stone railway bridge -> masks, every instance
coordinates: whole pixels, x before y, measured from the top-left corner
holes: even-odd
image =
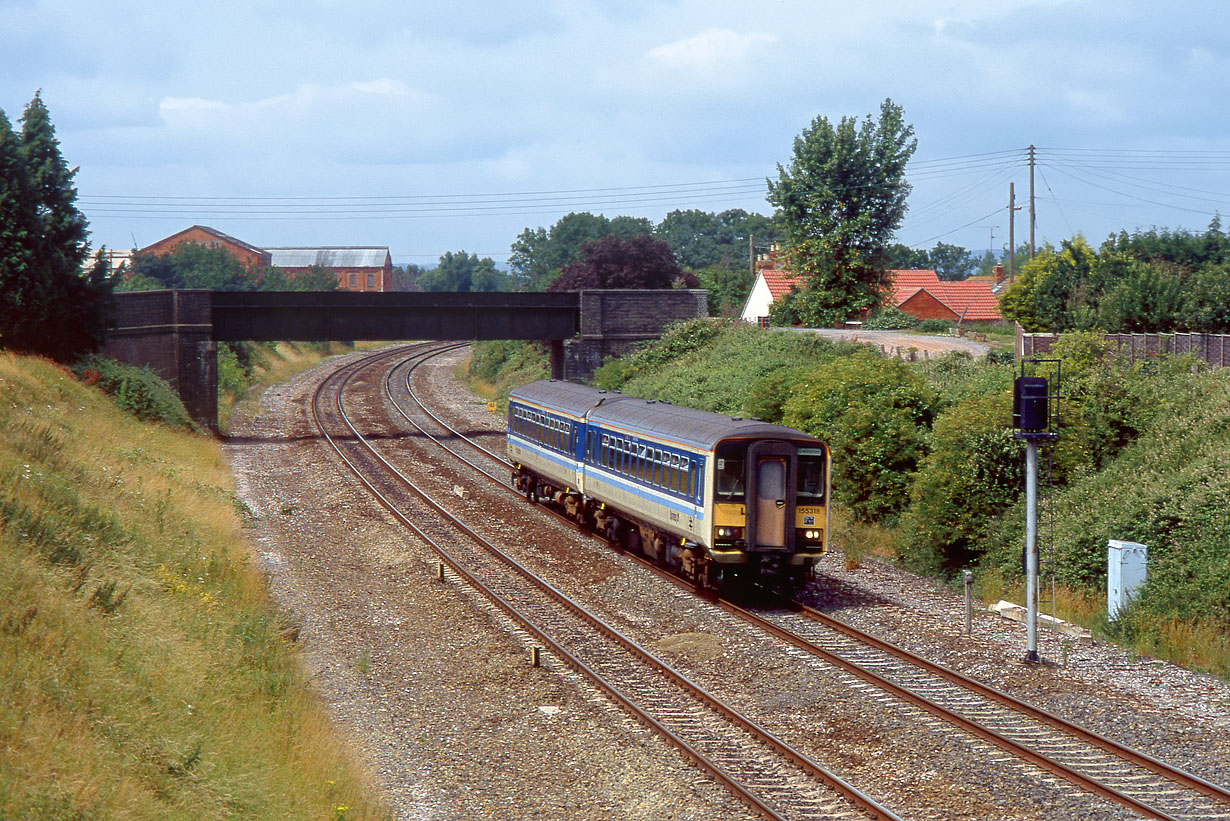
[[[175,387],[194,421],[212,430],[217,430],[217,342],[233,341],[484,340],[539,340],[550,342],[552,375],[562,379],[587,379],[606,357],[625,354],[638,342],[656,339],[669,322],[707,315],[707,296],[704,290],[593,290],[567,293],[229,292],[198,290],[165,290],[118,294],[117,322],[104,347],[104,354],[130,364],[147,365]]]

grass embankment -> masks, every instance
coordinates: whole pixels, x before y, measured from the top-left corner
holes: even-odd
[[[0,693],[0,818],[370,818],[384,815],[366,792],[353,759],[332,731],[296,658],[294,627],[275,613],[259,574],[252,569],[228,467],[215,442],[205,437],[139,422],[118,410],[114,402],[48,362],[0,354]]]
[[[760,330],[733,323],[696,321],[677,325],[659,341],[599,368],[594,382],[601,387],[724,413],[753,416],[803,429],[826,440],[833,450],[833,542],[853,565],[869,554],[953,581],[965,567],[975,570],[976,590],[988,604],[1002,598],[1023,602],[1021,556],[1024,539],[1023,454],[1011,431],[1012,380],[1020,371],[1003,353],[977,359],[958,353],[916,362],[893,361],[856,345],[839,345],[807,335]],[[1230,446],[1230,368],[1212,372],[1183,358],[1131,364],[1109,357],[1099,334],[1074,334],[1055,349],[1062,365],[1060,438],[1054,450],[1054,487],[1046,493],[1055,526],[1046,528],[1054,549],[1056,614],[1134,650],[1230,678]],[[1149,547],[1148,582],[1130,608],[1112,623],[1106,616],[1107,540],[1135,540]],[[494,381],[504,381],[500,350],[478,346],[473,370]],[[517,349],[517,367],[524,372],[525,348]]]

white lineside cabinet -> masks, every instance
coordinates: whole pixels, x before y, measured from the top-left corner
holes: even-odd
[[[1147,573],[1147,549],[1145,545],[1128,541],[1108,540],[1108,552],[1107,609],[1109,618],[1114,619],[1120,610],[1125,607],[1145,582]]]

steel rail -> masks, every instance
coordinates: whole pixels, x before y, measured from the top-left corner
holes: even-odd
[[[1161,777],[1230,806],[1230,791],[1208,781],[1064,719],[967,676],[930,661],[797,602],[781,601],[782,605],[833,630],[937,676]],[[719,606],[777,637],[881,688],[1083,789],[1159,821],[1175,821],[1174,817],[957,713],[811,642],[795,633],[727,600],[709,596]],[[644,558],[630,554],[637,561],[680,586],[694,587],[689,583]],[[426,413],[460,439],[466,438],[431,412],[410,388],[408,372],[407,393]],[[453,455],[487,475],[492,476],[447,447]],[[557,514],[563,520],[577,528],[572,518]],[[490,451],[472,442],[472,446],[490,455]],[[501,480],[490,477],[502,486],[507,487]]]
[[[345,374],[337,388],[336,409],[356,442],[381,463],[386,471],[495,557],[556,601],[715,711],[790,762],[843,796],[853,805],[874,819],[901,821],[900,817],[751,720],[726,705],[633,640],[614,628],[478,534],[445,509],[383,457],[360,433],[346,414],[341,402],[342,389],[363,367],[389,357],[387,352],[341,368],[318,386],[312,401],[313,418],[323,437],[346,466],[390,514],[431,547],[456,572],[525,629],[561,655],[562,660],[610,694],[637,717],[656,730],[701,767],[730,788],[744,802],[771,818],[782,818],[745,786],[622,694],[599,674],[536,626],[514,606],[463,567],[459,560],[400,511],[394,503],[374,485],[327,431],[320,414],[319,400],[334,377]]]
[[[1106,737],[979,681],[917,655],[798,602],[789,602],[787,606],[828,628],[875,648],[1030,717],[1185,787],[1230,805],[1230,791],[1215,784]]]

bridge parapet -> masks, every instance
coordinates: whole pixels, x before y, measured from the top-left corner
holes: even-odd
[[[669,322],[706,314],[707,296],[704,290],[635,291],[629,290],[558,293],[261,292],[165,291],[118,293],[118,319],[103,348],[106,355],[135,365],[148,365],[176,388],[193,420],[210,429],[217,430],[217,341],[489,340],[500,339],[542,340],[551,342],[553,376],[570,379],[588,379],[607,357],[628,353],[636,343],[657,338]]]

